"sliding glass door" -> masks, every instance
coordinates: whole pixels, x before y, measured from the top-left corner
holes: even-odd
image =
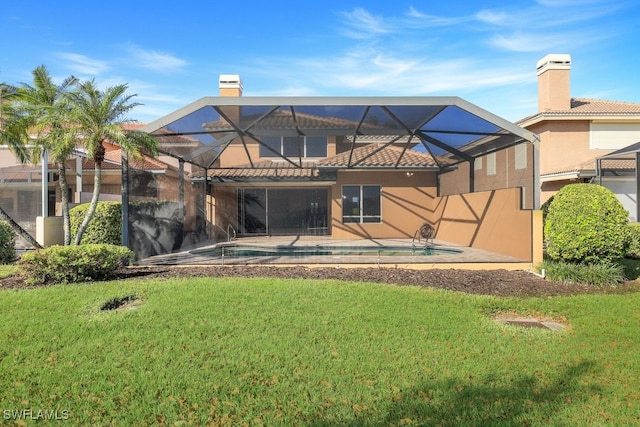
[[[248,235],[255,234],[284,235],[298,234],[302,235],[315,234],[323,235],[328,233],[328,194],[327,189],[307,188],[271,188],[267,189],[238,189],[239,234]]]

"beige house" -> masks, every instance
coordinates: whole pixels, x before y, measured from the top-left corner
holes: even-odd
[[[334,239],[391,238],[411,239],[425,221],[433,226],[439,239],[532,261],[534,256],[535,204],[535,135],[457,97],[242,97],[242,80],[236,75],[220,75],[220,96],[203,98],[142,128],[159,138],[162,154],[190,167],[190,173],[185,173],[175,198],[164,206],[164,221],[155,212],[153,225],[141,226],[143,221],[134,210],[128,219],[132,235],[129,240],[138,254],[152,255],[170,247],[174,251],[188,243],[226,240],[231,236],[318,235]],[[161,221],[165,230],[179,230],[174,241],[166,241],[156,248],[157,237],[152,236]],[[199,140],[199,145],[186,150],[181,137]],[[515,155],[508,170],[499,163]]]
[[[571,57],[566,54],[549,54],[537,62],[538,88],[538,112],[517,122],[517,124],[537,134],[540,139],[539,165],[541,202],[545,201],[566,184],[581,182],[596,182],[596,159],[636,143],[640,141],[640,104],[634,103],[570,97],[570,86]],[[615,165],[610,161],[611,166],[603,180],[597,180],[614,191],[630,213],[631,220],[637,220],[634,162],[619,162]]]

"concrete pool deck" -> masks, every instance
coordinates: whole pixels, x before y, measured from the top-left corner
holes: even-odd
[[[529,261],[438,240],[434,240],[434,248],[459,250],[461,253],[446,253],[430,256],[327,255],[239,257],[216,257],[199,254],[204,250],[226,245],[273,247],[279,246],[296,247],[405,247],[411,250],[414,246],[411,239],[352,239],[336,240],[326,236],[261,236],[259,237],[242,237],[229,242],[220,242],[170,254],[159,255],[140,260],[135,264],[143,266],[164,265],[192,266],[221,265],[250,265],[328,267],[378,267],[424,269],[441,268],[530,270],[534,267]]]

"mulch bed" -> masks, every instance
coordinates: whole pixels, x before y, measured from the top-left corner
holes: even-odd
[[[406,286],[416,286],[451,290],[473,294],[503,296],[520,296],[524,297],[537,296],[571,295],[589,293],[623,293],[640,291],[640,282],[628,282],[615,286],[599,287],[570,283],[553,282],[523,271],[441,269],[419,270],[392,268],[327,268],[248,266],[162,266],[146,267],[134,266],[120,269],[115,277],[119,280],[132,280],[136,278],[178,278],[201,277],[262,277],[300,279],[332,279],[344,281],[369,282]],[[22,277],[14,276],[0,280],[0,289],[13,289],[28,288]]]

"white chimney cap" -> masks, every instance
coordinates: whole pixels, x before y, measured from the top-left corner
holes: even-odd
[[[242,88],[242,82],[238,74],[221,74],[219,77],[219,88]]]
[[[571,58],[569,54],[548,54],[537,62],[537,67],[536,65],[538,75],[545,71],[550,69],[561,70],[570,70],[571,66]]]

